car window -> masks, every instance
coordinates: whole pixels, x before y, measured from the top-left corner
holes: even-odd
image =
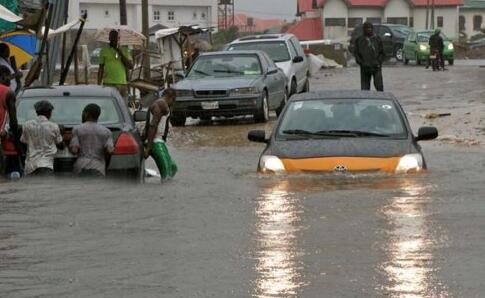
[[[408,36],[411,31],[409,27],[405,26],[395,26],[390,28],[393,33],[394,34],[398,36],[404,37]]]
[[[294,45],[290,39],[288,42],[291,55],[293,58],[297,56],[298,56],[297,50],[296,49]]]
[[[115,102],[115,99],[108,97],[95,97],[91,98],[81,97],[32,97],[30,98],[20,98],[17,108],[17,116],[19,124],[22,124],[29,120],[34,119],[36,115],[34,108],[35,103],[42,100],[48,100],[54,107],[52,114],[51,121],[52,121],[58,124],[69,125],[76,125],[81,123],[81,118],[82,112],[86,105],[93,103],[101,107],[101,112],[98,123],[105,125],[114,124],[118,124],[122,122],[122,118]]]
[[[276,65],[267,54],[263,52],[262,56],[264,61],[264,65],[265,64],[267,68],[274,68],[278,67]]]
[[[425,43],[429,42],[429,40],[431,36],[433,33],[431,32],[421,32],[417,34],[417,41],[420,42],[425,42]],[[440,35],[444,41],[448,40],[447,36],[443,33],[441,31]]]
[[[288,48],[286,42],[282,41],[272,41],[266,42],[256,42],[238,43],[230,45],[228,49],[229,51],[234,50],[259,50],[263,51],[268,54],[269,57],[275,62],[281,62],[288,61],[291,59]]]
[[[278,129],[278,135],[283,136],[288,135],[288,131],[301,130],[313,133],[318,132],[338,130],[342,131],[356,131],[381,134],[396,137],[406,137],[406,130],[400,112],[392,101],[379,99],[338,99],[334,100],[318,100],[298,101],[290,103]]]
[[[386,33],[391,33],[391,30],[388,28],[383,26],[379,26],[379,29],[377,31],[378,34],[381,38],[385,36],[383,35]]]
[[[258,57],[256,54],[222,54],[218,55],[212,55],[200,56],[193,65],[187,77],[198,77],[211,76],[222,77],[235,76],[258,75],[262,75],[262,67]]]
[[[410,41],[414,41],[416,40],[415,36],[417,35],[413,32],[411,32],[408,36],[407,40]]]
[[[292,37],[290,40],[296,51],[298,55],[303,57],[304,56],[304,52],[301,45],[299,41],[296,37]]]

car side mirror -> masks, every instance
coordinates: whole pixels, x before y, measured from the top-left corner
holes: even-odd
[[[146,111],[138,110],[134,112],[133,117],[134,121],[137,122],[141,122],[146,121],[147,116],[147,112]]]
[[[293,63],[300,63],[304,61],[304,58],[301,56],[295,56],[293,59]]]
[[[270,67],[269,69],[268,67],[267,74],[269,75],[276,74],[278,72],[278,68]]]
[[[436,139],[438,136],[438,130],[434,127],[420,127],[418,131],[418,135],[416,139],[416,141],[422,141]]]
[[[268,143],[268,141],[266,138],[266,134],[264,130],[253,130],[248,133],[248,140],[254,142],[264,143]]]

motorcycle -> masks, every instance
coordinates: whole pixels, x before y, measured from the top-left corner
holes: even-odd
[[[439,71],[441,67],[441,58],[439,50],[432,50],[429,57],[432,67],[433,71]]]

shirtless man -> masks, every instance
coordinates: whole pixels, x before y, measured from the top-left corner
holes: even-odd
[[[164,132],[162,138],[165,142],[167,137],[169,128],[169,123],[170,109],[173,105],[176,99],[176,94],[174,89],[168,88],[164,90],[163,98],[158,99],[149,106],[143,139],[146,141],[145,154],[145,159],[150,155],[154,140],[159,130]],[[160,123],[162,124],[160,127]]]

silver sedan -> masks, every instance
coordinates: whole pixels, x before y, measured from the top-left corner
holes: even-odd
[[[287,80],[285,75],[263,51],[232,51],[230,52],[216,52],[203,54],[194,62],[185,79],[174,85],[177,95],[171,118],[172,124],[176,126],[184,126],[187,117],[198,118],[209,120],[213,116],[224,116],[229,117],[243,115],[254,115],[256,122],[266,122],[269,118],[269,110],[275,110],[278,116],[288,100],[287,87]]]

